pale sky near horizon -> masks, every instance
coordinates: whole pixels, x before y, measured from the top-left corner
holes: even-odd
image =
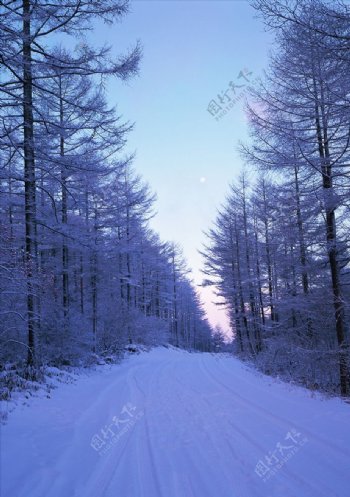
[[[99,25],[89,39],[99,46],[106,42],[113,47],[113,54],[121,53],[140,39],[144,52],[138,76],[126,84],[116,81],[108,83],[108,96],[110,104],[115,105],[124,119],[135,123],[135,128],[129,136],[127,151],[136,151],[135,168],[159,196],[156,205],[157,215],[152,221],[152,226],[160,235],[161,239],[176,242],[181,245],[196,284],[202,281],[201,269],[204,263],[198,252],[205,240],[203,232],[210,228],[216,216],[216,211],[224,201],[230,183],[238,176],[242,163],[236,149],[239,140],[247,140],[247,130],[243,99],[239,101],[218,121],[207,110],[209,102],[214,99],[219,105],[218,94],[228,103],[244,91],[244,76],[238,77],[241,71],[252,72],[247,78],[251,80],[261,75],[268,62],[268,54],[272,41],[272,35],[264,30],[263,24],[247,1],[231,0],[222,1],[208,0],[133,0],[131,4],[131,12],[120,24],[110,27]],[[208,288],[200,292],[211,325],[220,325],[227,330],[228,324],[224,312],[211,303],[216,298]]]

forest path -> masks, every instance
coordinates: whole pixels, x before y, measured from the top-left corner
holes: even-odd
[[[128,359],[119,365],[83,376],[74,384],[63,384],[53,391],[51,399],[33,398],[28,406],[17,407],[2,430],[1,453],[1,497],[350,497],[350,435],[349,424],[350,406],[337,399],[324,399],[303,389],[287,385],[250,370],[236,359],[219,355],[191,353],[163,348],[158,348]]]

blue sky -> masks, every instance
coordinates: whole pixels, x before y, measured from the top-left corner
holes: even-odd
[[[105,43],[111,45],[115,54],[121,53],[139,39],[144,47],[139,76],[127,83],[112,80],[108,84],[109,100],[126,119],[136,123],[134,131],[129,137],[128,151],[136,151],[135,167],[158,195],[156,207],[158,214],[151,223],[162,239],[177,242],[182,246],[196,284],[201,281],[200,267],[204,264],[198,252],[205,238],[203,232],[210,227],[216,216],[216,210],[224,200],[229,184],[236,178],[242,165],[236,150],[238,141],[247,139],[247,129],[242,101],[238,102],[218,121],[207,111],[208,103],[214,98],[218,104],[218,93],[227,101],[235,96],[228,83],[247,84],[243,77],[238,78],[240,71],[245,69],[253,73],[247,78],[252,79],[261,75],[268,62],[268,54],[272,41],[271,34],[265,31],[261,20],[255,18],[255,12],[247,1],[183,0],[133,0],[131,4],[131,12],[121,23],[112,27],[97,25],[92,41],[98,45]],[[202,290],[202,296],[211,324],[227,325],[224,314],[212,305],[213,296],[209,290]],[[237,97],[244,91],[243,87],[235,89]]]

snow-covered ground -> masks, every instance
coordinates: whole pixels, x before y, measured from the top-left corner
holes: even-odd
[[[18,406],[10,415],[7,424],[2,427],[1,454],[1,497],[272,497],[350,497],[350,406],[337,399],[324,399],[300,388],[289,386],[249,370],[233,358],[158,348],[131,358],[121,364],[81,377],[74,384],[63,384],[53,391],[50,399],[44,397],[31,399],[29,406]]]

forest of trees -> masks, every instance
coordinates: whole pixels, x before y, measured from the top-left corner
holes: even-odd
[[[211,342],[211,331],[190,278],[180,249],[173,243],[162,242],[150,227],[155,198],[148,186],[133,169],[132,158],[123,151],[132,124],[122,122],[115,109],[108,105],[105,93],[106,78],[118,78],[125,81],[137,74],[141,53],[139,44],[115,60],[108,48],[91,46],[83,36],[97,19],[108,24],[119,21],[128,12],[128,2],[124,0],[66,0],[54,1],[8,0],[0,3],[0,338],[0,366],[10,363],[25,366],[28,375],[35,377],[36,366],[43,364],[81,364],[99,355],[117,353],[128,344],[170,344],[191,349],[208,350]]]
[[[275,33],[275,48],[265,75],[251,90],[248,98],[247,111],[251,140],[239,147],[246,166],[240,178],[234,182],[211,230],[205,248],[207,285],[216,284],[228,310],[235,337],[235,348],[238,355],[251,360],[266,373],[280,376],[313,388],[349,395],[349,376],[350,252],[349,221],[350,195],[350,8],[344,2],[255,0],[254,5],[266,24]]]
[[[106,91],[108,77],[126,81],[138,74],[142,48],[138,43],[128,52],[115,58],[107,46],[99,48],[89,44],[84,33],[89,33],[97,19],[108,24],[119,23],[128,11],[128,0],[63,0],[57,1],[7,0],[0,5],[0,370],[10,363],[34,379],[41,364],[71,365],[91,363],[100,356],[118,354],[131,344],[166,344],[203,351],[224,348],[223,335],[210,329],[180,248],[175,243],[165,242],[149,226],[154,213],[155,194],[133,168],[134,157],[124,150],[133,125],[123,120],[108,102]],[[350,249],[349,224],[350,194],[350,8],[344,2],[320,0],[253,0],[254,7],[275,36],[275,49],[264,77],[249,90],[247,109],[250,142],[239,147],[246,168],[232,186],[212,228],[206,233],[204,285],[214,285],[228,310],[236,355],[253,361],[261,370],[313,388],[350,395],[349,325],[350,309]]]

